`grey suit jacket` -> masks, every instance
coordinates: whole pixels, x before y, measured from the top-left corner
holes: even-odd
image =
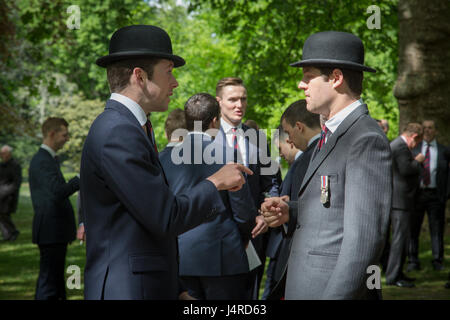
[[[399,136],[390,143],[392,153],[393,165],[393,193],[392,208],[402,210],[411,211],[414,207],[413,203],[416,190],[419,185],[421,169],[421,164],[414,159],[412,153],[408,148],[403,139]]]
[[[367,268],[371,265],[377,265],[384,245],[392,197],[392,161],[389,142],[376,123],[368,114],[367,105],[361,105],[346,117],[319,152],[313,156],[300,188],[297,211],[290,210],[290,214],[297,215],[296,225],[290,224],[289,229],[295,228],[289,261],[285,295],[286,299],[366,299],[379,296],[377,292],[368,289],[366,283],[368,277]],[[329,187],[330,201],[325,205],[320,202],[321,188],[321,176],[328,176],[330,180]]]

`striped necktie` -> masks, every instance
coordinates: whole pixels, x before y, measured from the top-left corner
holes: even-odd
[[[322,127],[320,139],[318,143],[317,153],[318,152],[319,152],[326,141],[326,137],[329,131],[325,124],[321,126]]]
[[[235,128],[232,128],[233,135],[232,139],[234,155],[234,162],[237,163],[238,161],[238,150],[239,146],[238,145],[237,136],[236,134],[237,128],[233,127]]]

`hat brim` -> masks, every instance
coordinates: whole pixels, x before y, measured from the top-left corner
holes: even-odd
[[[364,65],[352,62],[339,60],[327,59],[309,59],[307,60],[303,60],[295,62],[290,64],[290,66],[295,67],[301,67],[310,66],[317,67],[317,66],[321,67],[325,67],[329,66],[332,67],[340,67],[353,70],[364,71],[375,73],[376,71],[375,69],[368,67]]]
[[[141,58],[150,57],[162,58],[170,60],[174,62],[174,67],[176,68],[185,65],[185,60],[179,56],[170,54],[150,51],[126,51],[124,52],[116,53],[104,56],[96,60],[96,64],[101,67],[107,67],[107,65],[120,60]]]

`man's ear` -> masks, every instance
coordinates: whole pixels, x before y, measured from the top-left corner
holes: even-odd
[[[222,99],[220,98],[222,97],[216,96],[216,100],[220,103]]]
[[[333,70],[330,76],[333,82],[333,88],[337,88],[341,86],[344,82],[344,78],[343,74],[341,70],[336,68],[336,69]]]
[[[144,80],[148,78],[146,72],[142,69],[138,67],[136,67],[133,69],[132,76],[130,77],[134,77],[134,79],[139,85],[143,85],[144,81]]]
[[[304,124],[299,121],[296,121],[295,125],[300,132],[303,132],[304,130]]]

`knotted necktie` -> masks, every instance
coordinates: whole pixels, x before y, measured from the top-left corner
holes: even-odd
[[[318,144],[317,152],[319,152],[322,147],[325,143],[326,141],[326,137],[329,131],[325,125],[326,124],[322,125],[321,135]]]
[[[422,179],[424,186],[428,186],[431,182],[430,165],[430,145],[431,144],[427,143],[426,153],[425,155],[425,159],[423,163],[424,171],[423,169]]]
[[[232,139],[234,155],[234,162],[237,163],[238,161],[238,144],[236,132],[237,128],[232,128],[233,135]]]
[[[152,142],[154,146],[155,151],[158,153],[158,151],[156,143],[154,136],[152,125],[150,121],[148,119],[145,124],[146,130],[147,130],[147,134]]]

